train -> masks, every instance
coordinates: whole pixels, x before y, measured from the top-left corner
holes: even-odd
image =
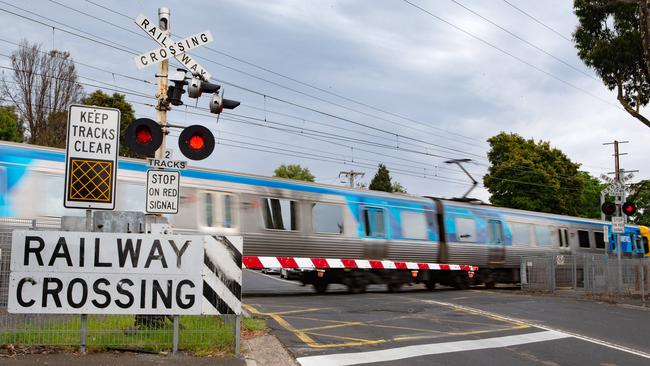
[[[166,216],[175,232],[217,235],[242,235],[244,239],[244,256],[255,256],[368,259],[475,265],[480,269],[472,274],[456,271],[337,270],[302,272],[299,280],[323,293],[332,282],[344,284],[353,292],[362,292],[370,284],[386,284],[389,290],[396,290],[405,284],[422,283],[431,289],[440,284],[463,288],[478,283],[492,288],[497,283],[519,283],[521,257],[525,256],[591,253],[596,254],[615,253],[617,249],[609,222],[597,220],[504,208],[476,202],[384,192],[192,167],[181,171],[179,214]],[[64,216],[82,216],[85,210],[66,209],[63,205],[65,154],[64,150],[0,141],[0,219],[35,219],[56,224]],[[116,195],[116,211],[145,211],[145,178],[148,167],[146,161],[120,157],[118,164],[118,181]],[[621,254],[625,256],[649,256],[650,231],[646,226],[626,225],[621,241]]]

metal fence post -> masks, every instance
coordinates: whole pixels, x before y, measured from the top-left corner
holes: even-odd
[[[550,271],[549,275],[550,275],[549,279],[550,281],[549,285],[551,293],[555,293],[556,277],[555,279],[556,273],[556,265],[555,267],[556,261],[556,256],[554,255],[550,257]]]
[[[573,289],[576,290],[577,290],[577,282],[578,284],[577,275],[577,259],[576,255],[574,255],[572,256],[573,260],[573,269],[572,267],[573,275]]]
[[[241,316],[236,314],[235,319],[235,355],[238,356],[240,355],[240,351],[241,325]]]
[[[173,315],[173,347],[172,352],[175,356],[176,355],[178,351],[179,337],[179,315]]]

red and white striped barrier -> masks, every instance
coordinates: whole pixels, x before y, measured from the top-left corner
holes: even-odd
[[[317,258],[280,257],[243,256],[243,268],[255,269],[272,268],[313,269],[393,269],[416,270],[439,270],[474,271],[478,270],[478,266],[449,264],[423,263],[397,261],[379,260],[343,259]]]

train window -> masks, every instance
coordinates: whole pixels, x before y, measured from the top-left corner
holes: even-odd
[[[319,233],[328,233],[339,234],[343,233],[343,211],[341,205],[322,203],[312,203],[312,215],[314,232]]]
[[[531,241],[530,234],[531,224],[511,222],[510,224],[511,228],[512,236],[512,245],[530,245]]]
[[[384,212],[382,208],[363,207],[363,217],[365,229],[365,233],[367,237],[384,238],[386,237],[384,221]]]
[[[404,239],[414,239],[423,240],[427,239],[427,224],[426,217],[424,212],[408,211],[401,211],[400,214],[402,237]]]
[[[474,219],[459,217],[455,218],[457,240],[463,242],[477,242],[477,237],[476,222]]]
[[[644,249],[644,253],[646,254],[650,253],[650,249],[649,242],[647,237],[643,236],[642,239]]]
[[[217,192],[203,192],[202,195],[203,206],[202,225],[213,228],[234,228],[235,226],[234,215],[235,211],[235,203],[234,195]]]
[[[596,248],[600,249],[604,249],[606,244],[605,242],[604,233],[601,231],[596,231],[594,232],[595,244]]]
[[[536,242],[538,246],[551,246],[552,244],[551,231],[549,227],[547,226],[539,225],[535,225],[535,232]]]
[[[578,238],[579,246],[582,248],[590,248],[590,243],[589,232],[585,230],[577,230],[578,234]]]
[[[559,243],[559,247],[569,247],[569,243],[568,230],[567,228],[559,228],[558,231]]]
[[[488,233],[489,243],[494,244],[504,244],[503,235],[503,230],[502,226],[501,221],[497,220],[488,220]]]
[[[233,196],[226,194],[222,196],[223,200],[223,224],[222,226],[226,228],[230,228],[234,227],[233,214]]]
[[[209,227],[213,227],[217,225],[215,225],[214,215],[213,194],[211,193],[205,193],[204,195],[205,203],[204,208],[205,206],[205,225]]]
[[[270,198],[262,198],[262,207],[265,229],[294,231],[297,230],[297,210],[298,202],[286,199]]]

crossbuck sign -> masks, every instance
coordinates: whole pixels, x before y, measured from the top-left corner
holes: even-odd
[[[191,73],[198,75],[204,80],[210,80],[211,74],[190,56],[186,52],[190,50],[204,45],[213,41],[214,39],[210,31],[204,31],[176,42],[175,42],[152,21],[145,16],[141,14],[135,20],[136,24],[161,46],[161,48],[136,56],[134,60],[138,68],[144,68],[173,57],[186,66]]]

